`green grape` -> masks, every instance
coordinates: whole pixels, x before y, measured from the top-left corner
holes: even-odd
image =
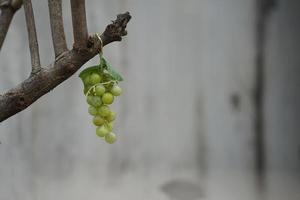
[[[110,91],[114,96],[118,96],[121,95],[122,91],[122,90],[119,86],[115,85],[114,85]]]
[[[114,100],[114,96],[110,93],[104,93],[102,97],[102,102],[105,104],[112,104]]]
[[[93,105],[93,96],[89,95],[87,96],[87,100],[86,100],[89,105]]]
[[[116,141],[117,137],[116,139],[116,134],[112,132],[109,132],[105,137],[105,141],[110,144],[112,144]]]
[[[114,123],[113,122],[109,122],[108,124],[107,122],[107,129],[110,131],[114,130],[113,129]]]
[[[101,84],[100,84],[96,86],[95,89],[95,94],[98,96],[102,96],[105,92],[105,87]]]
[[[101,79],[101,76],[100,75],[96,73],[92,73],[90,76],[90,84],[93,85],[100,83]]]
[[[96,134],[100,137],[105,137],[109,132],[107,128],[103,125],[101,126],[96,128]]]
[[[104,119],[100,116],[95,116],[93,119],[93,121],[94,125],[99,126],[103,125],[104,123]]]
[[[90,85],[91,81],[90,80],[90,76],[86,76],[84,79],[84,85]]]
[[[97,108],[93,106],[89,106],[88,110],[89,114],[93,115],[93,116],[97,115]]]
[[[105,117],[109,115],[110,114],[110,110],[108,106],[104,105],[102,105],[98,110],[98,114],[103,117]]]
[[[98,107],[99,107],[103,104],[102,103],[101,97],[95,96],[93,96],[93,106]]]
[[[115,120],[116,118],[116,113],[113,111],[112,110],[106,118],[107,121],[110,122]]]

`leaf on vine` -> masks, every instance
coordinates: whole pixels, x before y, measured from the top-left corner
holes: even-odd
[[[100,67],[102,69],[106,69],[109,74],[114,80],[119,81],[123,81],[123,79],[121,75],[115,70],[113,68],[110,63],[109,63],[102,57],[101,56]]]
[[[89,67],[83,70],[79,75],[79,76],[84,83],[85,78],[93,73],[101,73],[105,71],[113,80],[118,81],[123,81],[123,79],[121,75],[113,69],[113,67],[101,56],[100,60],[100,64],[98,65]]]

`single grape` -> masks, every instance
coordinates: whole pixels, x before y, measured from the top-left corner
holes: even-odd
[[[116,139],[116,134],[112,132],[109,132],[105,137],[105,141],[110,144],[112,144],[116,141],[117,137]]]
[[[104,123],[104,119],[100,116],[95,116],[93,119],[93,121],[94,125],[99,126],[103,125]]]
[[[113,111],[112,110],[106,118],[107,121],[110,122],[115,120],[116,118],[116,113]]]
[[[107,125],[107,129],[110,131],[114,130],[113,129],[114,123],[113,122],[109,122]]]
[[[84,79],[84,84],[86,85],[90,85],[91,81],[90,80],[90,76],[86,76]]]
[[[95,107],[99,107],[103,104],[102,103],[101,97],[97,96],[93,96],[93,104]]]
[[[93,115],[93,116],[97,115],[97,108],[93,106],[89,106],[88,110],[89,114]]]
[[[112,104],[114,100],[114,96],[110,93],[104,93],[102,97],[102,100],[104,104]]]
[[[89,95],[87,96],[87,100],[86,100],[89,105],[93,105],[93,96]]]
[[[118,96],[121,95],[122,91],[122,90],[118,85],[114,85],[110,91],[114,96]]]
[[[105,117],[109,115],[110,114],[110,110],[108,106],[104,105],[102,105],[98,110],[98,114],[103,117]]]
[[[97,85],[95,88],[95,92],[97,96],[102,96],[105,92],[105,87],[101,84]]]
[[[103,125],[101,126],[96,128],[96,134],[100,137],[105,137],[109,132],[107,128]]]
[[[100,75],[96,73],[92,73],[90,76],[90,84],[93,85],[100,83],[101,79],[101,76]]]

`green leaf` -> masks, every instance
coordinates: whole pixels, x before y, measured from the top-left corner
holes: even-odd
[[[92,66],[85,69],[79,74],[79,78],[80,77],[83,82],[85,78],[92,73],[96,72],[97,74],[100,70],[100,66],[98,65],[96,66]]]
[[[101,57],[101,61],[100,66],[107,70],[107,71],[114,80],[119,81],[123,81],[123,79],[121,75],[116,71],[113,68],[103,57]]]

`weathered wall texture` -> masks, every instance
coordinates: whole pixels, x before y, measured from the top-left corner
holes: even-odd
[[[133,17],[128,27],[129,35],[120,43],[114,43],[105,48],[105,55],[126,79],[121,85],[124,89],[124,95],[119,98],[114,106],[119,115],[115,124],[119,141],[113,145],[107,145],[95,135],[82,91],[82,86],[77,74],[40,99],[28,109],[0,124],[0,200],[36,200],[71,199],[75,200],[90,199],[192,199],[284,199],[288,193],[290,199],[299,199],[299,178],[293,174],[300,171],[300,126],[298,122],[300,117],[300,62],[298,54],[300,46],[299,2],[280,0],[268,25],[266,51],[266,96],[265,100],[267,171],[274,171],[276,175],[268,177],[267,195],[257,196],[254,173],[255,151],[253,122],[254,116],[253,91],[255,76],[255,0],[250,0],[118,0],[88,0],[87,5],[89,33],[100,31],[119,12],[130,11]],[[23,9],[16,14],[0,55],[0,92],[7,90],[26,78],[30,71],[30,61],[24,15]],[[54,58],[51,39],[47,2],[33,0],[42,64],[47,66]],[[72,43],[71,15],[68,1],[64,1],[64,20],[69,47]],[[95,58],[84,66],[94,64],[99,60]],[[229,171],[224,174],[219,171]]]

